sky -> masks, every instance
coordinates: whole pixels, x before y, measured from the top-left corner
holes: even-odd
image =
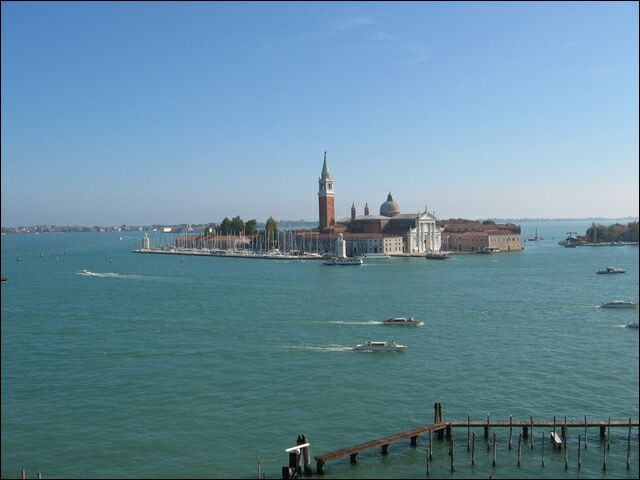
[[[366,202],[375,214],[390,192],[406,214],[429,208],[439,218],[604,217],[638,216],[639,178],[638,2],[502,3],[334,2],[175,2],[1,2],[1,226],[44,224],[69,225],[138,225],[218,222],[226,217],[318,220],[318,182],[325,150],[334,185],[337,218],[348,217],[353,202],[360,215]]]

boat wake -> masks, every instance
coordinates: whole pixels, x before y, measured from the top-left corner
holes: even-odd
[[[84,270],[76,273],[78,275],[105,278],[133,279],[140,280],[157,280],[161,278],[155,277],[139,275],[131,274],[123,274],[108,272],[103,273],[97,272],[93,272]]]
[[[327,323],[334,324],[355,325],[380,325],[384,322],[378,321],[330,321]]]
[[[348,346],[333,344],[327,346],[313,345],[303,345],[289,346],[283,347],[289,349],[298,349],[315,351],[322,352],[338,352],[351,351],[354,349]]]

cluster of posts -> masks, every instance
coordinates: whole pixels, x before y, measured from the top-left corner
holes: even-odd
[[[288,466],[282,468],[282,479],[287,480],[299,478],[304,472],[304,476],[311,476],[312,474],[310,444],[307,440],[306,436],[303,434],[297,437],[296,445],[285,450],[289,457],[289,462]],[[302,462],[304,466],[300,466]]]

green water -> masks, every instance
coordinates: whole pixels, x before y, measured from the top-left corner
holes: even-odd
[[[490,255],[461,255],[444,262],[409,259],[374,260],[360,267],[326,267],[315,261],[296,262],[223,258],[132,254],[142,235],[130,233],[11,235],[2,236],[2,274],[10,279],[2,288],[2,478],[16,477],[24,467],[32,478],[38,470],[48,477],[257,477],[258,456],[264,476],[277,479],[288,458],[284,452],[301,432],[310,437],[312,456],[433,422],[433,402],[442,402],[446,419],[509,419],[584,418],[625,420],[639,416],[638,331],[622,327],[638,317],[638,310],[598,309],[598,305],[609,300],[638,300],[638,247],[563,248],[557,245],[567,231],[585,232],[587,222],[522,224],[525,239],[537,228],[546,240],[526,243],[525,252]],[[479,443],[473,468],[466,450],[466,429],[456,430],[456,471],[451,474],[445,443],[434,442],[433,478],[488,478],[638,478],[638,429],[632,429],[631,470],[626,470],[627,429],[613,430],[606,474],[602,472],[602,451],[597,429],[590,430],[588,450],[582,454],[582,470],[576,468],[578,430],[570,430],[569,467],[565,472],[563,454],[545,448],[545,468],[540,468],[540,430],[535,431],[535,448],[525,447],[519,469],[515,450],[507,450],[508,429],[498,430],[497,467],[491,467],[492,453]],[[425,442],[422,437],[414,450],[405,442],[391,446],[386,458],[377,449],[360,455],[358,466],[349,466],[349,458],[326,464],[326,478],[425,478]],[[377,354],[353,353],[351,347],[365,340],[392,340],[409,346],[405,353]],[[389,316],[411,316],[426,320],[423,327],[387,327],[378,323]],[[610,265],[628,270],[624,275],[596,275],[595,271]],[[81,268],[97,274],[90,277],[76,274]]]

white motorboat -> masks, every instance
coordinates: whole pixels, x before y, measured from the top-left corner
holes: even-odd
[[[389,342],[381,341],[369,341],[363,344],[359,344],[354,347],[354,351],[369,352],[389,352],[404,351],[407,347],[403,345],[397,344],[393,341]]]
[[[85,269],[83,269],[79,271],[78,274],[87,276],[92,274],[91,273],[91,272]]]
[[[600,274],[611,274],[622,273],[626,273],[626,271],[625,270],[612,267],[606,267],[606,269],[600,270],[595,273]]]
[[[342,258],[338,257],[333,257],[322,262],[324,263],[322,264],[330,266],[341,265],[347,266],[350,265],[363,265],[363,260],[358,257],[352,258],[346,257]]]
[[[607,302],[601,305],[601,308],[634,308],[638,307],[638,303],[631,302],[627,301],[623,301],[617,300],[619,301],[615,301]]]
[[[450,255],[446,252],[429,252],[425,254],[425,258],[427,259],[438,260],[445,260],[450,258]]]
[[[364,256],[362,257],[369,259],[387,259],[392,258],[388,255],[383,253],[367,253],[362,255]]]
[[[424,321],[415,319],[412,317],[407,318],[405,317],[395,317],[393,318],[389,318],[383,321],[383,325],[409,325],[416,326],[423,325]]]
[[[628,328],[640,329],[639,328],[639,322],[635,321],[637,322],[630,322],[625,326]]]

